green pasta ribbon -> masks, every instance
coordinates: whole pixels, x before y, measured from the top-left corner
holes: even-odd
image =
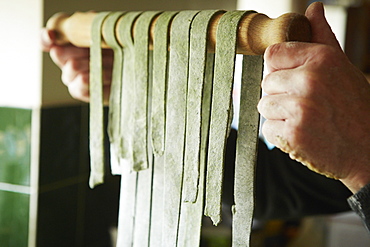
[[[216,43],[215,60],[214,77],[212,99],[211,120],[210,127],[206,187],[206,196],[205,215],[210,216],[215,226],[221,221],[222,201],[222,188],[224,161],[226,146],[226,142],[230,127],[230,120],[232,100],[232,92],[233,86],[237,36],[238,26],[239,22],[247,12],[243,11],[231,11],[226,13],[220,18],[216,35]]]
[[[134,244],[138,246],[148,246],[150,241],[151,213],[153,166],[152,151],[149,133],[150,124],[151,94],[151,63],[152,57],[149,51],[149,30],[152,20],[161,12],[155,11],[148,11],[141,14],[136,21],[134,30],[135,36],[134,42],[135,52],[135,86],[134,115],[135,119],[134,126],[134,150],[133,154],[134,160],[134,171],[138,171],[136,203],[136,211],[134,229]]]
[[[185,152],[183,201],[181,208],[178,241],[178,246],[198,246],[200,242],[201,230],[204,202],[203,197],[206,160],[208,140],[211,95],[212,87],[214,54],[207,54],[207,32],[209,24],[213,17],[224,12],[219,10],[203,10],[194,19],[191,27],[190,36],[189,76],[188,81],[187,109],[186,132],[186,139]]]
[[[118,21],[124,14],[126,12],[114,12],[109,15],[104,23],[102,30],[103,36],[104,34],[106,44],[112,49],[114,53],[114,57],[112,75],[111,87],[109,103],[108,133],[111,145],[110,148],[111,169],[113,174],[121,174],[119,162],[120,157],[119,155],[120,151],[121,111],[122,78],[123,60],[123,52],[122,47],[117,40],[115,29]]]
[[[169,30],[171,22],[178,12],[179,11],[166,11],[161,14],[156,21],[154,28],[153,53],[152,88],[151,137],[154,156],[153,168],[151,212],[150,237],[150,246],[162,246],[163,241],[162,240],[165,207],[163,198],[164,194],[164,157],[165,139],[166,101],[167,75],[169,62],[168,59],[169,35]]]
[[[263,69],[263,60],[262,56],[243,56],[242,79],[241,86],[239,119],[235,166],[234,187],[234,194],[233,219],[232,227],[233,239],[233,246],[249,246],[250,242],[250,236],[252,229],[252,224],[254,204],[254,190],[255,172],[257,157],[258,138],[259,126],[259,114],[257,110],[257,105],[261,95],[261,90],[260,83],[262,79]]]
[[[121,106],[120,143],[119,154],[132,169],[134,165],[133,150],[133,143],[134,117],[134,104],[133,106],[135,90],[134,80],[135,78],[134,70],[135,56],[133,39],[132,34],[132,27],[136,19],[143,12],[127,12],[121,19],[118,25],[119,33],[118,32],[119,38],[125,46],[123,48],[123,68],[121,98]]]
[[[93,189],[96,185],[104,183],[104,162],[105,164],[104,156],[104,123],[103,100],[103,90],[102,55],[101,44],[102,40],[101,37],[102,25],[109,12],[102,12],[97,14],[92,23],[91,30],[90,64],[90,131],[90,149],[91,169],[90,173],[89,186]]]
[[[198,11],[181,11],[174,19],[171,26],[170,47],[170,60],[168,78],[168,83],[166,119],[165,153],[164,152],[165,166],[164,203],[166,208],[164,212],[163,233],[163,242],[164,246],[176,246],[177,240],[178,229],[182,190],[183,168],[185,137],[186,104],[189,52],[189,30],[194,17],[197,15]]]
[[[138,173],[132,171],[133,166],[132,141],[132,133],[134,120],[133,115],[133,105],[134,83],[134,51],[132,35],[132,27],[135,21],[142,12],[127,12],[121,19],[117,27],[118,29],[118,37],[125,45],[123,48],[123,72],[121,98],[121,135],[120,156],[123,158],[120,160],[122,173],[121,180],[120,209],[118,231],[124,233],[118,235],[117,246],[132,246],[134,242],[135,222],[136,215],[138,212],[136,211],[137,199],[137,189]]]
[[[185,158],[184,167],[184,201],[189,202],[195,202],[197,198],[199,178],[201,143],[201,138],[207,138],[201,135],[202,131],[202,121],[209,121],[209,112],[208,115],[203,112],[203,100],[210,102],[210,99],[204,98],[210,94],[204,94],[205,74],[206,66],[207,42],[208,26],[211,19],[216,13],[222,13],[222,11],[209,10],[211,11],[202,11],[197,15],[192,24],[191,31],[190,47],[189,68],[188,88],[187,97],[187,109],[186,132]],[[205,105],[205,109],[209,109],[211,105]]]
[[[159,16],[156,22],[155,27],[153,45],[153,77],[152,98],[151,131],[153,152],[157,156],[163,156],[165,145],[166,111],[167,76],[169,60],[168,62],[169,26],[177,12],[178,11],[166,11]]]
[[[134,165],[133,170],[138,171],[148,169],[149,166],[148,161],[148,122],[150,118],[148,108],[149,104],[148,102],[150,97],[149,84],[149,30],[152,19],[161,12],[156,11],[146,11],[138,19],[135,25],[135,39],[134,43],[135,57],[134,70],[135,76],[134,85],[135,89],[134,104],[134,126],[133,151]]]

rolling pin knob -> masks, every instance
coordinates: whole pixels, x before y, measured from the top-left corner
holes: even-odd
[[[273,44],[290,41],[311,42],[311,28],[309,20],[304,15],[293,13],[284,14],[275,19],[272,19],[265,15],[260,13],[252,13],[245,16],[241,21],[239,32],[238,53],[255,55],[259,55],[263,54],[267,47]]]

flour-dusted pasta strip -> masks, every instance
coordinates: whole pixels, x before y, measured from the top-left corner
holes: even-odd
[[[148,130],[150,126],[151,96],[151,66],[152,54],[149,50],[149,29],[152,19],[161,12],[155,11],[148,11],[141,14],[136,21],[134,29],[135,37],[134,41],[135,51],[135,85],[134,116],[135,120],[134,127],[134,148],[133,152],[134,162],[134,170],[139,171],[138,174],[136,202],[136,209],[134,229],[134,247],[148,246],[150,235],[151,209],[152,195],[152,180],[153,176],[152,151],[151,143]]]
[[[233,221],[232,227],[233,237],[233,247],[249,246],[253,215],[254,203],[254,185],[255,171],[257,156],[258,135],[259,125],[259,114],[257,110],[257,105],[261,95],[261,89],[260,84],[262,79],[263,69],[263,60],[262,56],[243,56],[243,60],[239,118],[235,168],[234,185],[234,192]]]
[[[150,246],[162,246],[162,233],[164,210],[164,202],[163,198],[164,194],[164,158],[165,124],[165,113],[167,85],[168,57],[169,35],[169,30],[171,22],[174,17],[178,12],[176,11],[166,11],[161,14],[156,21],[154,30],[153,51],[153,74],[152,91],[151,133],[152,145],[154,154],[153,171],[152,194],[152,201],[150,233]]]
[[[217,30],[214,76],[212,99],[212,104],[210,130],[207,169],[206,192],[206,198],[205,215],[209,216],[216,226],[221,220],[221,216],[222,204],[221,206],[223,176],[224,158],[226,146],[226,141],[230,127],[230,122],[232,99],[232,92],[234,76],[234,68],[236,52],[236,46],[238,26],[240,19],[247,13],[244,11],[231,11],[225,13],[220,19]]]
[[[135,76],[134,85],[135,89],[134,104],[134,124],[133,153],[134,163],[133,170],[138,171],[149,168],[148,159],[148,122],[150,118],[148,110],[149,78],[149,30],[152,19],[160,13],[157,11],[146,11],[138,19],[135,24],[134,32],[135,34],[134,46],[135,52]]]
[[[178,242],[178,246],[200,246],[201,229],[204,203],[204,185],[205,171],[208,137],[211,93],[212,87],[214,54],[206,54],[207,45],[206,38],[209,23],[214,17],[223,12],[216,10],[203,10],[194,19],[191,30],[188,91],[187,118],[185,159],[183,201],[181,207],[179,231]],[[189,160],[188,156],[192,156]]]
[[[125,45],[123,48],[123,69],[121,97],[121,123],[120,130],[121,128],[120,149],[120,156],[133,167],[133,128],[134,123],[133,108],[134,95],[135,91],[134,80],[134,65],[135,57],[133,40],[132,33],[132,26],[136,18],[143,12],[128,12],[121,18],[118,24],[119,38]]]
[[[120,156],[119,154],[120,150],[120,139],[121,105],[122,76],[123,62],[123,51],[121,46],[117,40],[115,29],[117,22],[122,16],[125,12],[112,12],[107,18],[102,28],[102,32],[105,39],[106,44],[111,47],[114,53],[112,76],[109,103],[108,131],[110,142],[110,152],[111,168],[112,174],[120,174],[121,171],[119,162]]]
[[[119,39],[125,41],[126,46],[123,49],[124,58],[123,65],[122,91],[121,102],[121,156],[123,157],[120,161],[122,173],[121,180],[121,187],[120,202],[119,217],[117,246],[130,247],[133,245],[136,208],[138,172],[132,171],[133,162],[132,153],[132,129],[133,123],[132,104],[132,100],[134,89],[133,79],[134,77],[134,72],[133,68],[134,64],[134,50],[131,30],[134,22],[141,12],[127,12],[121,19],[118,25],[119,33],[118,32]]]
[[[104,123],[103,100],[103,84],[102,61],[101,37],[102,25],[109,12],[102,12],[96,15],[92,23],[91,30],[90,64],[90,149],[91,169],[90,174],[89,185],[92,189],[97,185],[104,182],[104,165],[105,161],[104,148]]]
[[[153,44],[153,71],[152,108],[152,112],[151,116],[152,120],[151,131],[153,151],[156,156],[162,156],[164,152],[165,142],[166,105],[167,85],[167,76],[169,60],[168,58],[169,36],[169,28],[173,18],[179,11],[166,11],[159,16],[156,22],[155,26]]]
[[[195,202],[197,198],[198,192],[201,144],[201,127],[202,121],[210,121],[202,113],[204,95],[205,71],[206,67],[207,41],[209,23],[214,15],[223,13],[223,11],[213,10],[201,11],[195,18],[192,24],[191,31],[189,66],[189,73],[187,99],[186,140],[185,147],[184,176],[184,196],[183,201],[188,202]]]
[[[189,32],[192,20],[199,11],[181,11],[174,19],[171,26],[170,53],[170,57],[167,99],[166,133],[165,144],[165,164],[164,207],[163,238],[163,246],[176,246],[181,202],[183,171],[183,166],[185,138],[186,103],[188,72],[189,44]]]

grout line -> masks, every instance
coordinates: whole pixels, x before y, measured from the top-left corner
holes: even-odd
[[[31,194],[31,190],[30,186],[17,185],[13,184],[5,183],[0,182],[0,189],[1,191],[5,191],[19,193],[27,194]]]
[[[81,175],[64,179],[48,184],[42,185],[39,187],[39,191],[40,195],[42,193],[48,192],[59,189],[74,185],[88,181],[88,174],[81,174]]]

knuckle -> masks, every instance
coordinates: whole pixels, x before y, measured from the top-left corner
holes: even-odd
[[[303,139],[304,141],[303,133],[301,130],[300,125],[297,125],[296,122],[292,121],[288,121],[286,122],[285,131],[286,133],[283,135],[288,138],[288,143],[293,147],[299,146],[302,142]]]
[[[267,91],[268,91],[269,86],[271,77],[271,73],[267,74],[266,74],[262,80],[261,84],[262,90]]]
[[[80,76],[82,84],[88,85],[89,83],[89,73],[85,72],[83,73],[81,73]]]
[[[70,58],[67,62],[68,66],[69,66],[71,71],[77,71],[75,72],[79,71],[80,67],[80,63],[79,60],[78,60],[74,58]]]
[[[315,46],[315,52],[312,53],[315,61],[318,65],[319,66],[326,65],[332,65],[336,64],[339,60],[338,59],[338,49],[335,48],[331,46],[325,45],[319,45]]]
[[[257,108],[261,115],[265,117],[267,116],[265,116],[265,112],[266,98],[268,96],[265,96],[261,98],[257,105]]]
[[[304,95],[308,95],[308,96],[312,94],[316,91],[318,86],[320,85],[321,81],[317,74],[315,72],[307,70],[306,70],[301,73],[302,82],[301,89],[301,93],[302,91]]]
[[[294,100],[291,106],[291,118],[295,120],[295,125],[299,126],[299,125],[303,124],[305,120],[305,116],[307,115],[308,109],[306,104],[303,99],[299,98],[299,99]]]
[[[52,60],[56,65],[60,67],[64,65],[63,56],[64,51],[62,47],[56,46],[51,48],[49,53]]]
[[[277,144],[275,142],[276,131],[273,130],[273,125],[271,120],[265,120],[261,128],[262,133],[264,138],[269,142],[273,144]]]
[[[278,53],[281,49],[282,45],[280,44],[273,44],[266,48],[264,55],[264,59],[267,63],[271,60],[273,59],[274,55]]]
[[[75,99],[82,101],[88,101],[89,97],[89,91],[88,87],[80,83],[82,82],[76,80],[74,81],[68,85],[68,90],[71,96]]]

